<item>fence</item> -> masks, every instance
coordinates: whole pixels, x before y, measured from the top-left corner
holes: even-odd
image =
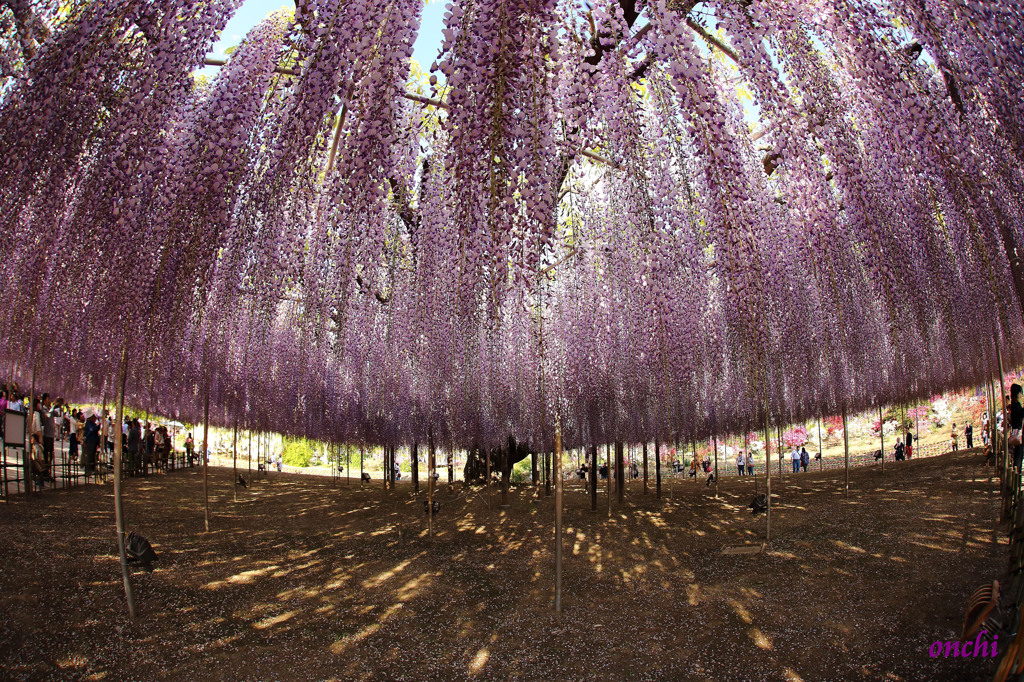
[[[845,467],[845,458],[841,456],[828,456],[816,461],[811,453],[812,458],[808,466],[808,472],[842,469]],[[914,447],[912,459],[932,457],[947,453],[950,449],[947,443],[941,442]],[[849,461],[850,467],[880,466],[880,460],[874,459],[877,449],[867,452],[850,453]],[[728,460],[720,459],[718,463],[719,477],[740,477],[734,458],[730,457]],[[665,465],[662,469],[662,476],[666,479],[671,478],[682,480],[691,478],[689,466],[684,466],[674,470],[671,466]],[[765,461],[755,461],[753,475],[744,472],[744,476],[765,476]],[[782,452],[782,468],[784,473],[792,472],[789,452]],[[648,477],[653,479],[655,464],[651,456],[648,466]],[[772,469],[778,471],[779,462],[777,453],[773,453]],[[565,477],[570,480],[579,479],[575,471],[565,471]],[[893,450],[887,450],[885,460],[890,463],[894,462]],[[695,477],[703,481],[707,475],[699,468]],[[639,457],[635,460],[640,468],[638,477],[642,477],[642,461]]]

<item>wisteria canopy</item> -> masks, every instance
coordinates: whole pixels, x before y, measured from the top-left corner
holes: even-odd
[[[566,443],[688,438],[901,401],[985,381],[996,368],[996,343],[1006,365],[1024,362],[1024,270],[1017,255],[1024,233],[1024,10],[1010,0],[656,0],[457,0],[446,7],[442,49],[419,86],[409,71],[424,0],[301,0],[254,27],[211,81],[194,76],[240,0],[4,0],[0,5],[0,335],[5,373],[74,398],[112,398],[123,357],[128,365],[127,402],[196,422],[209,395],[212,422],[343,441],[401,444],[425,440],[428,428],[445,446],[493,445],[509,437],[549,447],[557,423]]]

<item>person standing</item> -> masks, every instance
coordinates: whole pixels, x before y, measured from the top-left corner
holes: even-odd
[[[800,447],[794,446],[790,456],[791,460],[792,470],[793,473],[799,473],[800,469],[801,456],[799,448]]]
[[[809,454],[807,451],[805,446],[802,446],[800,456],[800,464],[804,473],[808,472],[807,471],[810,460]]]
[[[68,458],[69,462],[73,463],[79,460],[79,441],[78,436],[80,431],[80,427],[77,415],[73,409],[69,415],[67,420],[68,430]]]
[[[894,457],[895,461],[903,461],[905,457],[905,447],[901,439],[898,436],[894,448]]]
[[[163,468],[163,459],[164,437],[162,431],[162,427],[158,427],[153,431],[154,449],[154,472]]]
[[[754,476],[754,462],[752,454],[748,451],[746,456],[747,476]]]
[[[913,451],[913,446],[914,436],[912,432],[908,429],[906,433],[905,444],[905,450],[906,458],[909,459],[912,457]]]
[[[185,441],[185,447],[188,464],[189,468],[194,466],[194,450],[195,446],[193,437],[191,433],[189,433]]]
[[[54,482],[55,480],[47,463],[38,432],[31,435],[31,449],[30,453],[31,469],[31,475],[36,487],[41,490],[44,489],[46,481]]]
[[[128,431],[127,442],[129,465],[129,470],[134,474],[138,472],[141,468],[141,447],[142,439],[140,422],[136,419],[132,419]]]
[[[953,423],[951,432],[950,441],[951,449],[953,453],[958,451],[958,437],[957,427],[956,423]]]
[[[56,431],[54,417],[54,408],[48,393],[44,393],[42,397],[40,415],[42,423],[42,431],[43,435],[42,442],[44,456],[48,467],[52,466],[54,461],[54,446]]]
[[[82,457],[82,461],[86,477],[95,475],[96,459],[97,448],[100,446],[100,427],[97,421],[95,414],[91,414],[87,420],[83,429]]]
[[[38,436],[38,440],[40,444],[40,449],[42,449],[42,444],[43,426],[41,412],[41,401],[36,397],[31,407],[29,422],[30,421],[29,429],[30,441],[33,436]]]
[[[739,450],[736,457],[735,462],[738,469],[738,475],[743,477],[745,470],[745,460],[743,451]]]
[[[114,427],[112,417],[108,413],[106,425],[105,443],[108,460],[106,461],[112,461],[114,449]]]
[[[973,425],[969,422],[965,428],[964,432],[966,444],[967,449],[973,449]]]
[[[1018,384],[1013,384],[1011,388],[1008,426],[1009,430],[1008,439],[1008,444],[1012,449],[1013,465],[1016,469],[1020,470],[1024,456],[1024,445],[1022,445],[1022,429],[1024,429],[1024,408],[1021,404],[1022,387]]]
[[[151,423],[147,421],[145,425],[145,431],[143,437],[144,460],[143,475],[148,474],[148,467],[154,464],[154,460],[155,438]]]

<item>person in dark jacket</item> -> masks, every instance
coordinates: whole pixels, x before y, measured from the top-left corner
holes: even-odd
[[[97,451],[100,444],[100,427],[95,415],[90,415],[83,430],[82,454],[81,456],[86,477],[95,475]]]
[[[1013,466],[1020,470],[1024,456],[1024,446],[1021,435],[1024,428],[1024,407],[1021,403],[1021,397],[1024,390],[1019,384],[1012,384],[1009,408],[1009,442],[1013,452]]]
[[[133,419],[130,424],[127,437],[128,459],[128,469],[134,473],[142,469],[141,455],[141,449],[142,439],[140,422],[136,419]]]

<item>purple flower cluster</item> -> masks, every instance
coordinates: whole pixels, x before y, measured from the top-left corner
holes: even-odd
[[[24,2],[33,16],[0,12],[0,246],[0,369],[72,397],[111,398],[123,349],[130,359],[128,402],[195,422],[209,394],[213,421],[333,440],[404,443],[427,436],[455,447],[494,446],[508,437],[550,445],[557,423],[567,446],[611,440],[688,439],[915,397],[983,382],[995,369],[997,339],[1005,367],[1024,361],[1024,264],[1024,13],[1013,4],[950,0],[673,1],[459,0],[446,6],[443,42],[430,74],[429,97],[406,95],[422,0],[304,0],[256,25],[209,83],[193,74],[240,0],[96,0],[57,14],[50,2]]]

